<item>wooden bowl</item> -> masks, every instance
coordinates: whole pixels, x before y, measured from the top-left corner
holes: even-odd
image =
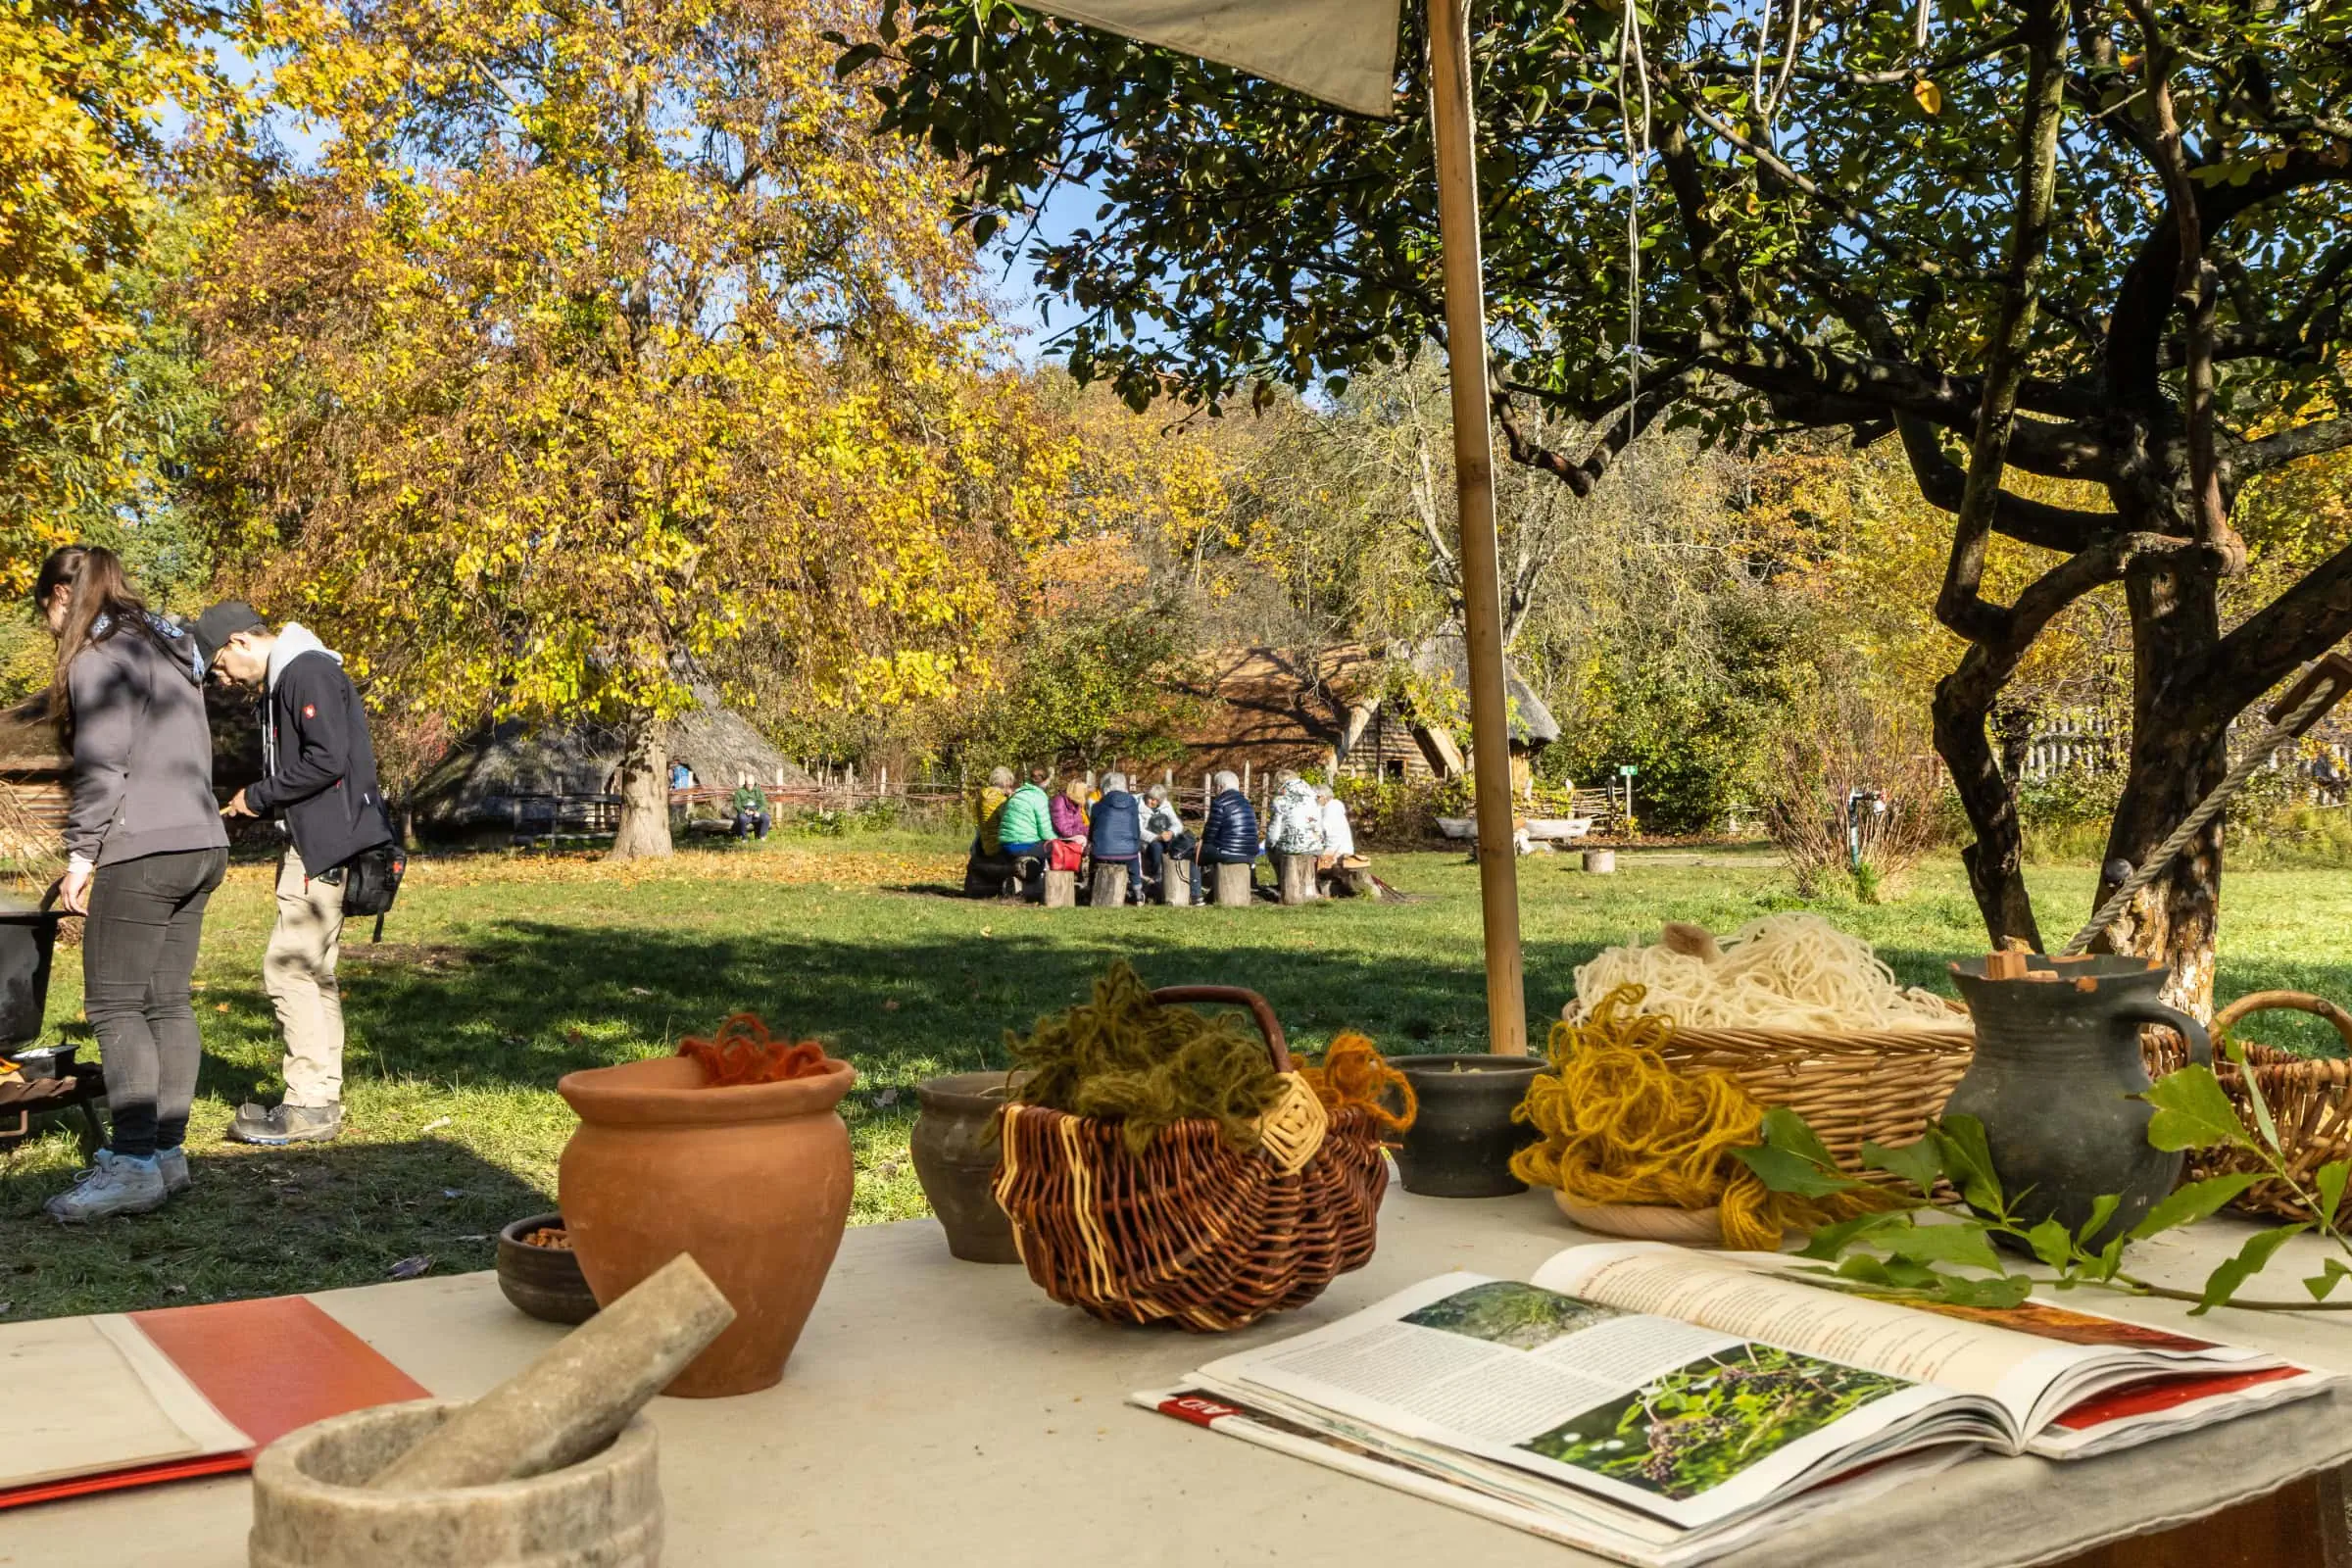
[[[513,1222],[500,1232],[497,1243],[496,1267],[502,1293],[519,1311],[543,1321],[571,1325],[585,1322],[598,1311],[598,1303],[586,1282],[576,1255],[567,1250],[532,1246],[521,1239],[544,1228],[562,1228],[564,1222],[559,1213],[545,1213]]]
[[[1555,1190],[1553,1196],[1562,1213],[1579,1228],[1596,1234],[1704,1248],[1719,1248],[1724,1246],[1719,1206],[1690,1210],[1662,1205],[1585,1204]]]

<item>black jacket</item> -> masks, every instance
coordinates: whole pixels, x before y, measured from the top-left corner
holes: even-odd
[[[308,873],[315,876],[394,838],[381,798],[370,735],[358,694],[338,660],[323,651],[302,653],[288,662],[263,701],[261,718],[269,744],[270,774],[245,790],[247,802],[259,814],[282,816]]]
[[[1254,811],[1247,798],[1237,790],[1228,790],[1216,796],[1210,804],[1201,838],[1203,858],[1211,862],[1222,861],[1230,863],[1254,860],[1259,852],[1260,834]]]

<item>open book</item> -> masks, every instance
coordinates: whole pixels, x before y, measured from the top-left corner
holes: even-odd
[[[1649,1243],[1571,1247],[1523,1283],[1455,1272],[1424,1282],[1323,1329],[1211,1363],[1175,1390],[1136,1396],[1136,1403],[1449,1503],[1624,1561],[1667,1568],[1705,1560],[1814,1510],[1845,1504],[1982,1449],[2067,1459],[2141,1443],[2320,1392],[2332,1378],[2272,1357],[2034,1300],[2008,1312],[1886,1301],[1788,1270],[1780,1256],[1693,1252]]]

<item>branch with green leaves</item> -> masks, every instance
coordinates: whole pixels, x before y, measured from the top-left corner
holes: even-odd
[[[2108,1236],[2122,1200],[2099,1195],[2080,1227],[2018,1212],[2028,1195],[2003,1192],[1981,1122],[1958,1115],[1931,1124],[1921,1141],[1897,1149],[1865,1144],[1861,1164],[1895,1180],[1883,1186],[1846,1175],[1803,1118],[1782,1106],[1766,1111],[1763,1145],[1738,1154],[1771,1191],[1807,1197],[1881,1192],[1886,1206],[1815,1232],[1797,1255],[1822,1266],[1810,1270],[1863,1291],[1976,1307],[2017,1307],[2035,1288],[2093,1288],[2194,1302],[2192,1316],[2222,1305],[2257,1310],[2352,1310],[2352,1303],[2328,1300],[2339,1283],[2352,1275],[2352,1238],[2346,1235],[2342,1202],[2352,1162],[2338,1159],[2300,1179],[2281,1147],[2276,1122],[2237,1044],[2223,1046],[2241,1076],[2249,1115],[2243,1118],[2211,1066],[2191,1065],[2161,1078],[2141,1097],[2154,1108],[2148,1142],[2163,1152],[2228,1149],[2250,1157],[2256,1166],[2185,1183],[2157,1202],[2131,1228]],[[2194,1292],[2158,1285],[2125,1270],[2130,1244],[2207,1219],[2255,1185],[2280,1181],[2314,1218],[2258,1230]],[[2315,1233],[2337,1249],[2304,1284],[2310,1302],[2240,1299],[2235,1293],[2264,1270],[2288,1240]],[[2035,1257],[2048,1275],[2011,1272],[1999,1242]]]

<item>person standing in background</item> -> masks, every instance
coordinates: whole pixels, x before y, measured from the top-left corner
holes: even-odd
[[[362,853],[396,841],[381,796],[367,717],[340,657],[295,621],[273,632],[248,604],[234,600],[211,607],[194,623],[205,666],[260,693],[265,776],[233,796],[221,814],[277,817],[288,839],[276,881],[277,920],[264,957],[263,972],[285,1041],[283,1103],[271,1108],[250,1102],[239,1108],[226,1136],[235,1141],[270,1146],[331,1140],[342,1131],[343,1022],[337,972],[346,866]]]
[[[206,907],[225,872],[227,840],[212,790],[213,742],[202,694],[203,663],[194,639],[146,611],[111,551],[74,546],[52,552],[36,574],[34,603],[59,646],[47,710],[72,765],[71,803],[64,842],[70,861],[54,892],[66,910],[86,915],[82,949],[85,1009],[99,1043],[109,1099],[111,1138],[74,1188],[47,1200],[46,1212],[63,1223],[79,1223],[155,1209],[193,1184],[182,1145],[203,1053],[189,987]]]

